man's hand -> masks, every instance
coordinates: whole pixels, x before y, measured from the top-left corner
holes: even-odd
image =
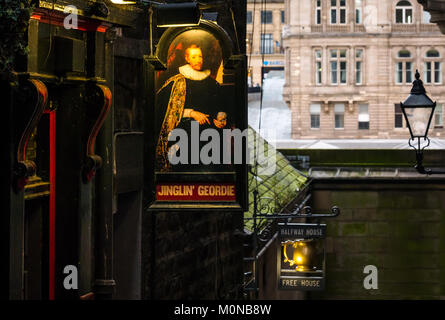
[[[209,119],[208,120],[209,115],[201,113],[201,112],[196,111],[192,111],[190,114],[190,115],[194,120],[198,121],[201,125],[207,122],[209,124],[210,124]]]

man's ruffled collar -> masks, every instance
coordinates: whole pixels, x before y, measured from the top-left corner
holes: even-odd
[[[210,74],[210,70],[200,71],[195,70],[188,64],[179,67],[179,72],[186,78],[192,80],[203,80],[207,78]]]

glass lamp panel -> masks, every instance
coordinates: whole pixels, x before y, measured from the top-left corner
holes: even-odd
[[[434,107],[405,107],[404,109],[407,119],[408,124],[411,130],[412,137],[426,137],[428,133],[429,125],[433,111]]]

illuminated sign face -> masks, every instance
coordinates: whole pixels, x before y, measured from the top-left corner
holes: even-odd
[[[235,186],[234,184],[212,183],[213,184],[197,183],[189,184],[181,183],[171,184],[163,183],[165,184],[159,183],[156,187],[156,196],[158,201],[198,201],[196,202],[205,201],[227,201],[232,202],[236,201]]]
[[[324,263],[325,259],[324,242],[326,229],[326,225],[312,224],[296,224],[290,223],[288,224],[279,224],[279,232],[281,247],[279,251],[279,265],[278,280],[280,289],[303,290],[324,290]]]
[[[239,202],[240,195],[244,194],[239,186],[238,175],[240,166],[245,164],[247,137],[246,121],[247,117],[244,95],[237,94],[237,88],[245,86],[244,66],[238,67],[233,64],[228,63],[229,59],[234,59],[231,55],[232,50],[225,39],[226,33],[214,23],[203,22],[197,27],[169,28],[159,42],[157,53],[165,69],[156,71],[154,75],[154,86],[155,96],[153,118],[153,128],[154,136],[153,147],[155,171],[155,193],[157,202],[184,202],[188,205],[192,202]]]
[[[221,158],[226,150],[223,148],[224,142],[227,148],[229,143],[223,140],[222,131],[235,126],[232,108],[234,103],[224,95],[223,80],[222,52],[219,44],[215,37],[207,31],[196,29],[183,32],[169,46],[167,61],[167,70],[158,73],[156,79],[157,94],[156,99],[156,133],[157,137],[156,154],[156,168],[158,172],[194,172],[231,171],[230,167],[221,164]],[[204,140],[202,133],[211,135],[212,141]],[[225,119],[224,127],[220,124],[221,117]],[[213,153],[219,153],[219,157],[214,157]],[[213,140],[217,135],[220,139]],[[214,143],[210,145],[205,142]]]

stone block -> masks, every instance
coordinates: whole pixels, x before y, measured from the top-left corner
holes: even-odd
[[[387,222],[372,221],[367,224],[368,230],[368,235],[371,236],[387,236],[392,233],[392,226]]]
[[[354,208],[352,209],[361,208],[375,208],[376,206],[379,194],[373,191],[332,191],[332,205],[336,205],[342,208]]]
[[[347,223],[341,222],[340,225],[340,235],[345,236],[363,236],[367,234],[367,225],[368,224],[359,222],[355,223]]]

